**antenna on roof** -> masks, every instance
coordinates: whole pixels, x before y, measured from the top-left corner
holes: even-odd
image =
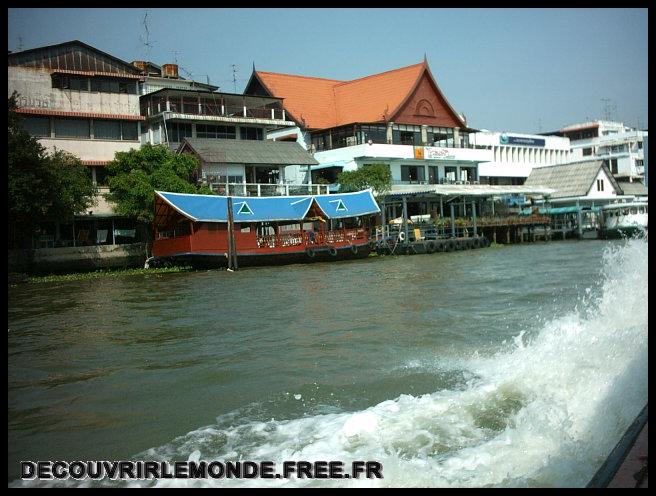
[[[142,22],[144,29],[145,35],[140,35],[140,40],[144,46],[145,60],[149,60],[152,47],[154,43],[150,38],[150,34],[148,26],[148,11],[146,11]]]
[[[253,62],[252,67],[254,73],[256,71],[254,61]]]
[[[237,68],[235,64],[232,64],[231,66],[233,70],[233,77],[234,93],[237,93],[236,89],[236,85],[237,77],[236,79]]]
[[[425,51],[424,55],[424,59],[423,60],[424,64],[427,64],[427,56]]]
[[[610,104],[611,100],[605,97],[600,99],[602,100],[600,101],[604,102],[604,108],[603,106],[604,114],[604,120],[609,121],[611,120],[611,108]]]

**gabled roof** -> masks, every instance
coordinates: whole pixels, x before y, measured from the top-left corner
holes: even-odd
[[[373,197],[371,189],[358,192],[326,195],[287,196],[271,197],[232,197],[233,207],[233,217],[235,222],[256,222],[301,220],[307,216],[313,204],[317,205],[327,218],[344,218],[379,213],[380,209]],[[156,191],[156,204],[162,200],[180,214],[194,221],[201,222],[227,222],[228,217],[227,206],[227,196],[173,193]],[[154,222],[158,224],[158,217]]]
[[[648,196],[648,189],[645,185],[638,181],[628,182],[630,181],[618,181],[618,184],[622,191],[625,195],[644,196]]]
[[[622,191],[617,182],[602,161],[598,160],[586,161],[541,167],[534,167],[523,185],[527,187],[542,186],[557,190],[550,196],[554,198],[577,197],[586,196],[590,190],[600,170],[602,168],[617,193],[622,195]]]
[[[188,149],[197,155],[204,163],[222,163],[280,165],[317,165],[317,162],[298,142],[221,139],[184,138],[178,149],[179,153]]]
[[[467,126],[449,104],[437,85],[425,60],[420,63],[349,81],[345,81],[259,71],[254,71],[247,87],[247,91],[253,81],[257,81],[270,95],[283,98],[285,108],[296,122],[310,129],[322,129],[355,123],[382,122],[391,121],[412,95],[424,76],[428,78],[435,91],[446,104],[447,110],[462,127]]]
[[[88,61],[77,60],[74,56],[69,59],[62,55],[66,53],[71,52],[76,48],[93,52],[114,62],[122,68],[126,72],[132,74],[140,74],[140,70],[132,64],[78,40],[73,40],[67,42],[39,47],[8,54],[8,59],[9,65],[23,65],[37,67],[46,67],[50,69],[93,70],[104,72],[112,72],[114,71],[84,67],[83,64],[89,65]],[[50,61],[50,57],[61,58],[61,63],[57,63],[57,67],[53,67],[53,63]]]

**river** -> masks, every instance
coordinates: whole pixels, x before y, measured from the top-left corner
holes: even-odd
[[[224,486],[387,486],[478,487],[585,486],[648,399],[647,363],[648,323],[647,241],[643,240],[588,240],[515,245],[461,252],[276,267],[121,277],[60,283],[22,284],[8,288],[8,485],[93,485],[88,481],[20,481],[20,460],[287,460],[375,460],[382,464],[384,478],[339,480],[285,479],[231,479],[131,481],[129,485]],[[99,485],[119,485],[123,482],[105,480]]]

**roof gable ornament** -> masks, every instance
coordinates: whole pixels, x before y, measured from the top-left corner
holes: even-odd
[[[237,204],[241,203],[241,206],[237,212],[238,214],[253,215],[253,211],[251,209],[248,205],[246,201],[242,201],[244,202],[237,202]]]
[[[337,203],[336,208],[335,207],[336,212],[345,212],[349,210],[347,208],[341,199],[336,199],[338,200],[331,200],[330,203]]]

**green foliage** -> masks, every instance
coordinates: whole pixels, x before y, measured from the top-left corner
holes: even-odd
[[[191,175],[198,167],[198,160],[190,154],[177,154],[164,145],[153,145],[147,144],[138,149],[133,149],[126,152],[117,152],[113,161],[109,163],[107,167],[110,192],[106,197],[115,204],[117,213],[133,218],[146,223],[151,223],[154,218],[154,210],[155,190],[182,193],[196,193],[207,194],[212,192],[206,187],[199,190],[190,182]]]
[[[8,100],[8,212],[11,224],[25,235],[29,235],[34,227],[40,222],[57,220],[64,221],[71,220],[75,214],[84,211],[95,202],[96,188],[92,182],[89,169],[76,157],[59,149],[49,155],[36,139],[23,129],[21,116],[15,112],[17,95],[15,92]]]
[[[27,278],[27,282],[32,283],[59,282],[77,281],[82,280],[96,279],[106,277],[117,277],[137,275],[146,275],[144,276],[154,275],[185,272],[193,270],[193,268],[188,266],[177,266],[173,267],[151,268],[147,269],[143,268],[125,269],[109,269],[90,272],[63,274],[56,274],[44,276],[36,276]]]
[[[387,192],[391,189],[391,171],[387,164],[377,163],[379,164],[367,164],[353,171],[345,171],[339,174],[337,180],[340,185],[340,192],[346,192],[361,191],[371,187],[377,195],[381,195]]]

